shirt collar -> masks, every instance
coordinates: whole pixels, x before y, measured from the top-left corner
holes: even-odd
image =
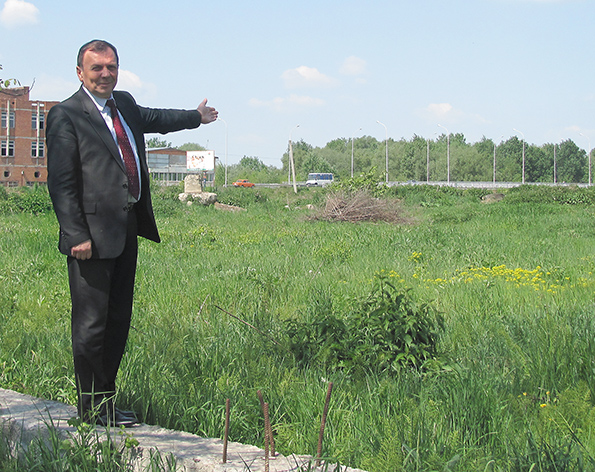
[[[92,100],[98,109],[99,111],[103,111],[105,109],[106,105],[108,99],[104,98],[98,97],[93,94],[83,85],[82,87],[83,89],[88,95]],[[113,99],[113,95],[111,95],[109,99]]]

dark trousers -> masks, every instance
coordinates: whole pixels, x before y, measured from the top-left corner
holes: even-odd
[[[126,245],[121,255],[114,259],[97,259],[79,260],[68,256],[68,268],[72,305],[72,318],[71,323],[75,378],[77,386],[79,415],[83,420],[90,421],[93,413],[108,414],[113,410],[113,400],[116,389],[116,377],[125,348],[130,326],[138,248],[136,212],[132,208],[129,212]]]

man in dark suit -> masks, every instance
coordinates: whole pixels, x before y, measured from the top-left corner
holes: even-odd
[[[117,82],[119,63],[116,47],[104,41],[94,40],[82,46],[78,55],[76,71],[82,86],[73,96],[51,109],[48,115],[46,133],[48,152],[48,187],[60,227],[59,249],[67,258],[72,305],[72,343],[78,398],[78,408],[81,419],[104,425],[130,425],[137,421],[135,413],[120,411],[114,404],[116,375],[124,352],[130,326],[137,257],[137,235],[159,242],[159,236],[152,208],[145,152],[144,133],[164,133],[196,127],[217,120],[218,112],[204,100],[196,110],[149,109],[139,106],[128,92],[113,91]]]

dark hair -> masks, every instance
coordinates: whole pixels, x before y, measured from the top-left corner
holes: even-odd
[[[116,59],[117,64],[119,65],[119,59],[118,54],[116,49],[113,45],[106,41],[102,40],[92,40],[83,45],[80,49],[78,53],[77,60],[77,66],[82,67],[84,53],[90,50],[90,51],[99,52],[103,52],[110,49],[114,52]]]

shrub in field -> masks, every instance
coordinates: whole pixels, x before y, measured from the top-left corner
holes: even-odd
[[[464,189],[446,186],[422,185],[403,185],[390,188],[394,195],[408,203],[428,207],[433,207],[452,206],[467,202],[479,202],[483,196],[491,192],[487,189],[475,188]]]
[[[382,274],[376,275],[376,283],[372,292],[352,317],[352,329],[361,338],[356,346],[354,359],[363,359],[364,365],[370,362],[382,369],[394,368],[395,364],[419,367],[424,363],[437,355],[436,347],[439,336],[443,329],[443,321],[441,316],[430,304],[416,302],[408,290],[399,290],[390,281],[389,276]]]
[[[436,358],[438,338],[443,329],[442,316],[428,304],[420,304],[415,301],[408,290],[398,290],[385,273],[380,273],[375,276],[374,286],[369,296],[357,302],[355,309],[345,317],[338,316],[332,312],[332,308],[316,311],[312,320],[304,321],[290,320],[288,332],[290,349],[300,364],[307,365],[317,365],[334,370],[343,370],[349,373],[373,371],[378,372],[396,370],[403,366],[423,367]]]
[[[583,188],[575,186],[563,187],[557,187],[530,185],[525,185],[516,188],[510,189],[504,200],[507,204],[526,203],[536,203],[540,204],[549,203],[554,203],[572,205],[580,204],[589,205],[595,204],[595,190],[593,187],[589,188]]]
[[[365,192],[370,194],[375,197],[381,197],[387,195],[389,191],[389,187],[384,183],[379,183],[376,173],[376,166],[367,172],[341,181],[336,181],[329,187],[331,191],[341,191],[344,193],[356,193]]]
[[[330,313],[318,312],[311,322],[306,322],[291,320],[287,322],[289,326],[288,335],[290,339],[289,346],[290,350],[301,365],[321,365],[336,368],[344,367],[349,363],[350,355],[347,341],[350,333],[347,321]]]
[[[245,208],[255,204],[260,204],[268,202],[268,195],[259,188],[228,187],[226,188],[219,188],[217,191],[217,200],[221,203]]]
[[[3,187],[0,193],[0,214],[4,214],[20,212],[37,214],[47,212],[52,210],[52,206],[47,187],[37,185],[32,187],[22,187],[7,192]]]
[[[172,216],[183,207],[184,209],[184,205],[177,196],[184,191],[184,183],[169,186],[161,184],[153,180],[151,182],[151,192],[153,208],[156,215],[163,216]]]

